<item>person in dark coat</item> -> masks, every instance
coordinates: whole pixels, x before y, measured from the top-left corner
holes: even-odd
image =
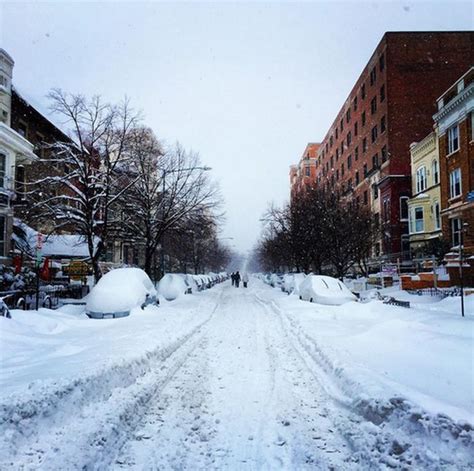
[[[235,274],[233,271],[231,274],[231,281],[233,287],[235,284]]]
[[[235,274],[235,284],[238,289],[240,283],[241,277],[239,272],[238,270]]]

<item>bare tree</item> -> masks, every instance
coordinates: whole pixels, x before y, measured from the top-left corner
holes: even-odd
[[[72,139],[62,142],[56,142],[48,146],[51,156],[46,160],[61,170],[30,183],[28,192],[32,201],[31,216],[39,221],[48,221],[52,232],[58,233],[72,231],[82,236],[86,242],[96,281],[101,277],[99,262],[107,247],[109,225],[108,216],[110,207],[121,194],[115,194],[117,169],[122,163],[130,131],[136,126],[138,118],[126,100],[118,105],[105,104],[98,95],[89,99],[81,95],[69,94],[57,89],[49,94],[51,109],[58,117],[62,118],[66,127],[70,129]]]
[[[192,218],[193,214],[208,213],[220,205],[220,198],[217,186],[212,183],[207,175],[207,168],[203,167],[197,154],[185,151],[179,144],[168,150],[164,150],[151,130],[147,128],[137,128],[133,132],[127,148],[129,179],[133,181],[127,191],[119,201],[123,210],[122,229],[124,233],[142,243],[144,247],[145,271],[155,279],[154,267],[157,251],[163,244],[165,234],[174,229],[178,229],[183,221]]]

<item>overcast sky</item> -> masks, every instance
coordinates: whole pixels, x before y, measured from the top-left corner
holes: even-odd
[[[473,28],[472,2],[396,2],[219,3],[97,2],[6,2],[0,0],[0,45],[15,59],[14,82],[20,91],[46,109],[45,95],[53,87],[89,95],[100,94],[113,102],[129,95],[136,108],[143,110],[145,121],[168,144],[178,140],[185,146],[199,152],[204,163],[213,168],[213,176],[221,184],[227,218],[221,237],[232,237],[236,248],[243,251],[252,248],[260,233],[260,218],[270,200],[280,204],[289,198],[288,167],[299,159],[307,142],[320,141],[385,31],[410,30],[467,30]]]

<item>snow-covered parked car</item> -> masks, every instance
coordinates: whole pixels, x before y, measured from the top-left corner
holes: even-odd
[[[125,317],[129,315],[131,310],[137,307],[143,308],[149,304],[157,304],[157,292],[152,282],[146,273],[142,270],[138,268],[119,268],[106,273],[93,288],[86,299],[86,315],[91,318],[100,319]]]
[[[358,298],[339,280],[328,276],[314,275],[309,275],[301,284],[299,288],[300,299],[321,304],[330,305],[340,305],[350,301],[354,301]]]
[[[176,299],[181,296],[189,293],[189,287],[185,279],[185,276],[180,274],[165,274],[159,282],[157,286],[158,291],[159,295],[164,297],[168,301],[172,301]]]
[[[304,273],[293,273],[291,274],[286,274],[283,279],[282,290],[289,294],[299,295],[299,288],[302,282],[305,280],[306,276]]]
[[[277,274],[272,274],[270,277],[270,284],[272,287],[279,288],[283,285],[283,278],[281,275]]]

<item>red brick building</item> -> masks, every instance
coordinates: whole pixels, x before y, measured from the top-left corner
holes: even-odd
[[[437,101],[438,112],[433,116],[438,133],[439,140],[442,223],[444,237],[451,243],[451,247],[455,250],[462,244],[467,257],[474,254],[474,67],[473,66],[440,95]]]
[[[374,248],[375,256],[380,253],[398,255],[409,250],[407,200],[411,192],[410,179],[410,143],[420,140],[432,130],[432,117],[436,110],[436,99],[445,90],[474,63],[473,45],[474,32],[387,32],[381,40],[330,127],[319,148],[316,164],[316,183],[330,188],[338,185],[347,194],[367,205],[386,222],[383,238],[378,247]]]
[[[316,162],[320,145],[319,143],[308,143],[298,164],[290,166],[290,174],[291,196],[292,197],[306,187],[312,184],[316,181]]]

